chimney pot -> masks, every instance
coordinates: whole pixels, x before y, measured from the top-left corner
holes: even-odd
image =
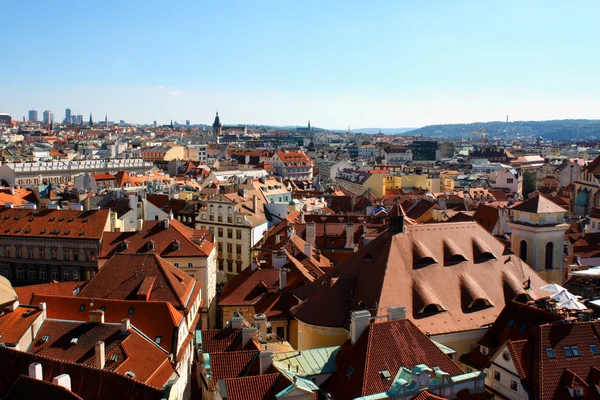
[[[40,363],[34,362],[29,365],[29,370],[28,368],[29,376],[29,377],[35,379],[39,380],[43,380],[43,371],[42,366]]]
[[[20,301],[16,300],[9,306],[9,308],[11,311],[15,311],[19,306],[19,302]]]
[[[236,313],[231,319],[231,327],[234,329],[242,329],[243,327],[244,318],[240,315]]]

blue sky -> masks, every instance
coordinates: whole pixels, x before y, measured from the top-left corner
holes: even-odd
[[[110,119],[144,123],[190,120],[194,123],[211,123],[217,109],[224,123],[299,125],[310,119],[314,125],[327,128],[394,127],[413,127],[431,124],[496,120],[529,120],[575,118],[598,118],[600,107],[599,52],[600,24],[596,23],[600,10],[600,1],[560,2],[556,0],[536,1],[349,1],[132,1],[4,0],[0,33],[4,49],[0,61],[0,109],[20,119],[30,109],[51,110],[61,119],[65,108],[102,120],[107,112]]]

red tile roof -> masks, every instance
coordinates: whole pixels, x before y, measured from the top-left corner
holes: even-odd
[[[283,390],[292,383],[286,379],[279,373],[272,373],[263,375],[226,379],[224,380],[228,400],[267,400],[274,399],[277,393]]]
[[[213,376],[213,382],[215,387],[219,379],[224,379],[255,375],[259,375],[260,371],[259,360],[259,356],[260,352],[256,350],[245,350],[239,351],[217,353],[210,354],[210,363]]]
[[[149,300],[154,301],[165,301],[169,302],[178,309],[184,309],[189,306],[190,296],[193,291],[199,290],[200,283],[193,278],[164,260],[155,254],[116,254],[108,261],[80,292],[80,297],[121,299],[126,300],[136,300],[139,287],[146,277],[151,276],[156,278]]]
[[[19,300],[22,304],[31,304],[31,301],[34,294],[41,294],[66,297],[73,296],[77,288],[86,283],[87,282],[70,281],[65,282],[54,282],[42,284],[16,287],[14,289],[18,296]]]
[[[13,311],[5,311],[0,316],[0,342],[6,343],[8,345],[15,346],[19,341],[31,327],[34,322],[40,316],[41,312],[38,307],[29,307],[19,306]]]
[[[76,394],[65,388],[54,384],[53,383],[35,379],[24,375],[20,375],[14,385],[10,389],[9,393],[2,399],[7,400],[14,400],[33,399],[38,398],[46,400],[84,400]]]
[[[390,389],[393,380],[385,380],[381,378],[380,371],[388,370],[393,378],[402,367],[412,369],[419,364],[424,364],[432,367],[436,366],[451,376],[455,376],[463,374],[462,370],[448,357],[422,332],[408,319],[372,324],[370,324],[354,345],[349,340],[340,348],[335,360],[337,368],[336,372],[327,380],[323,389],[335,398],[346,399],[386,392]]]
[[[211,354],[214,353],[232,351],[236,349],[242,340],[241,336],[242,330],[240,329],[234,329],[228,326],[222,329],[217,329],[202,331],[202,352]]]

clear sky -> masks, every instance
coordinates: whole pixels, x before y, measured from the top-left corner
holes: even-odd
[[[600,117],[600,22],[600,1],[523,1],[329,0],[228,1],[126,0],[4,0],[1,7],[0,110],[22,119],[29,109],[51,110],[62,120],[65,108],[102,120],[107,112],[110,120],[144,123],[190,120],[194,123],[211,123],[218,109],[223,123],[303,125],[310,119],[313,125],[326,128],[415,127],[430,124],[498,120],[529,120]]]

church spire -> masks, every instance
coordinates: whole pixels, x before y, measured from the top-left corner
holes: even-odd
[[[108,118],[106,113],[105,116],[105,127],[108,128]]]
[[[92,114],[90,111],[89,125],[92,126],[93,126],[93,119]]]

